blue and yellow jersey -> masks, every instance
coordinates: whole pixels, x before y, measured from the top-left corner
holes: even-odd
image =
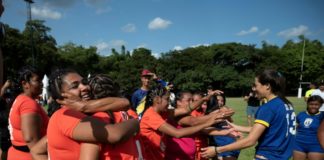
[[[297,130],[296,141],[300,142],[304,144],[318,144],[319,146],[319,142],[317,136],[317,131],[319,126],[321,122],[324,118],[324,112],[320,112],[314,115],[311,115],[306,112],[308,111],[304,111],[304,112],[299,113],[297,117],[297,123],[298,125]]]
[[[256,148],[256,154],[264,156],[268,159],[275,160],[280,160],[288,159],[291,157],[293,149],[293,145],[296,132],[296,117],[292,104],[286,104],[280,97],[276,97],[260,107],[256,114],[256,118],[255,122],[263,125],[267,127],[259,139],[258,144]]]
[[[140,88],[141,89],[137,89],[133,94],[131,98],[132,108],[135,112],[136,111],[138,106],[140,105],[141,101],[145,101],[144,99],[148,92],[148,90],[143,90]]]

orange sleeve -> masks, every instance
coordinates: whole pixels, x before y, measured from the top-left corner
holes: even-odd
[[[138,116],[136,112],[131,109],[130,109],[128,110],[127,111],[128,115],[132,116],[134,119],[138,119]]]
[[[72,110],[65,110],[61,115],[62,117],[58,118],[63,122],[58,124],[60,124],[60,128],[61,132],[62,133],[68,137],[72,138],[73,132],[73,131],[75,128],[80,122],[83,118],[87,117],[88,116],[80,112]]]
[[[107,123],[111,123],[111,120],[109,114],[106,112],[97,112],[92,115],[94,118],[100,119],[99,120],[104,122]]]
[[[21,115],[29,113],[37,113],[38,111],[38,106],[37,102],[31,99],[26,99],[21,103],[21,107],[19,108]]]
[[[167,122],[162,118],[160,114],[157,113],[152,110],[151,110],[145,118],[147,118],[146,122],[149,122],[145,124],[148,126],[148,127],[153,129],[156,130],[163,124]]]

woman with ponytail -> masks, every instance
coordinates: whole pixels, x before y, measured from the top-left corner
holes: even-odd
[[[8,160],[14,160],[18,159],[31,160],[32,158],[30,153],[30,149],[46,134],[46,130],[48,123],[49,119],[42,107],[35,101],[42,92],[43,83],[42,82],[42,76],[34,67],[26,66],[19,70],[18,81],[20,91],[21,91],[14,101],[9,114],[9,129],[11,137],[12,146],[8,152]]]
[[[266,159],[271,160],[288,160],[292,156],[294,139],[296,132],[296,116],[292,105],[289,100],[285,98],[284,92],[285,88],[285,79],[280,72],[273,70],[266,70],[256,76],[253,88],[259,98],[265,98],[268,102],[260,107],[256,113],[254,125],[251,127],[247,127],[231,124],[232,127],[238,131],[249,132],[248,136],[233,143],[225,146],[203,148],[203,153],[204,157],[213,157],[220,153],[235,150],[242,149],[253,146],[258,142],[256,147],[255,160],[262,160]]]

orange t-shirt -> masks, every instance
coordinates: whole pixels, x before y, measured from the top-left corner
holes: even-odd
[[[128,115],[134,118],[134,119],[138,119],[138,116],[136,112],[131,109],[130,109],[128,110],[127,111]]]
[[[144,154],[144,159],[151,160],[159,160],[164,159],[165,144],[163,143],[162,139],[163,133],[159,131],[158,130],[159,127],[165,123],[166,123],[166,115],[162,115],[162,116],[158,113],[154,111],[152,107],[149,107],[144,113],[140,122],[140,139],[142,146]]]
[[[208,160],[206,159],[201,157],[201,148],[207,147],[208,145],[208,143],[207,136],[201,133],[199,134],[200,133],[196,134],[195,140],[196,146],[196,150],[195,159],[198,160]],[[197,117],[202,116],[204,115],[203,111],[194,110],[191,114],[193,117]]]
[[[42,138],[46,134],[46,130],[48,123],[49,119],[46,113],[42,107],[33,99],[30,97],[21,94],[21,95],[17,96],[14,102],[10,111],[9,118],[9,128],[11,141],[13,145],[18,146],[25,146],[27,145],[24,139],[22,134],[21,123],[21,116],[25,114],[27,114],[34,113],[39,115],[41,119],[41,129],[40,134]],[[32,158],[30,153],[19,151],[12,147],[11,146],[8,152],[8,160],[21,159],[27,160],[31,160]]]
[[[117,160],[115,159],[131,160],[138,159],[138,154],[135,142],[135,137],[130,137],[127,141],[116,144],[106,144],[102,146],[102,149],[100,153],[100,160]],[[119,123],[128,119],[128,115],[127,112],[121,111],[119,112],[113,112],[115,123]],[[104,122],[109,123],[111,123],[111,117],[109,117],[108,113],[104,112],[98,112],[94,114],[93,113],[93,117],[97,118]]]
[[[69,108],[62,107],[62,108],[56,111],[51,117],[48,126],[47,130],[48,146],[48,150],[49,158],[52,160],[78,160],[80,155],[80,142],[73,140],[72,137],[73,131],[83,118],[84,118],[88,115],[86,115],[80,112],[68,109]]]

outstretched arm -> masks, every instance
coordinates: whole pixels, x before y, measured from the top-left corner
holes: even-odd
[[[214,119],[216,119],[220,117],[223,118],[229,117],[233,115],[234,113],[235,112],[231,109],[227,109],[229,110],[217,110],[213,112],[212,112],[208,115],[201,116],[197,117],[189,116],[182,117],[178,122],[178,124],[185,126],[193,126],[198,125],[202,123],[206,123],[206,122],[209,118],[214,117]]]
[[[211,92],[208,95],[199,100],[194,102],[191,104],[183,106],[178,107],[172,111],[172,109],[170,113],[171,115],[171,116],[175,117],[188,114],[192,112],[192,111],[196,109],[203,104],[203,102],[207,101],[213,96],[218,94],[222,94],[223,92],[224,91],[216,90]]]
[[[165,123],[158,128],[159,131],[166,134],[171,136],[173,137],[180,138],[186,136],[191,135],[197,132],[198,132],[203,129],[212,125],[217,122],[222,121],[221,117],[220,117],[217,119],[216,119],[213,117],[211,117],[204,123],[194,126],[182,128],[178,129],[167,123]]]
[[[95,100],[83,101],[80,98],[68,93],[61,93],[64,98],[64,100],[59,100],[58,98],[57,102],[62,105],[69,107],[69,108],[74,110],[79,111],[86,113],[93,113],[97,112],[110,110],[113,111],[125,111],[129,109],[130,103],[127,98],[113,97],[108,97]]]
[[[205,148],[202,148],[202,156],[206,158],[213,157],[217,155],[217,153],[221,153],[223,152],[235,150],[242,149],[255,145],[257,141],[262,134],[266,128],[264,125],[256,123],[257,124],[254,124],[252,129],[248,136],[237,141],[228,145],[223,146],[219,147],[210,146]]]

